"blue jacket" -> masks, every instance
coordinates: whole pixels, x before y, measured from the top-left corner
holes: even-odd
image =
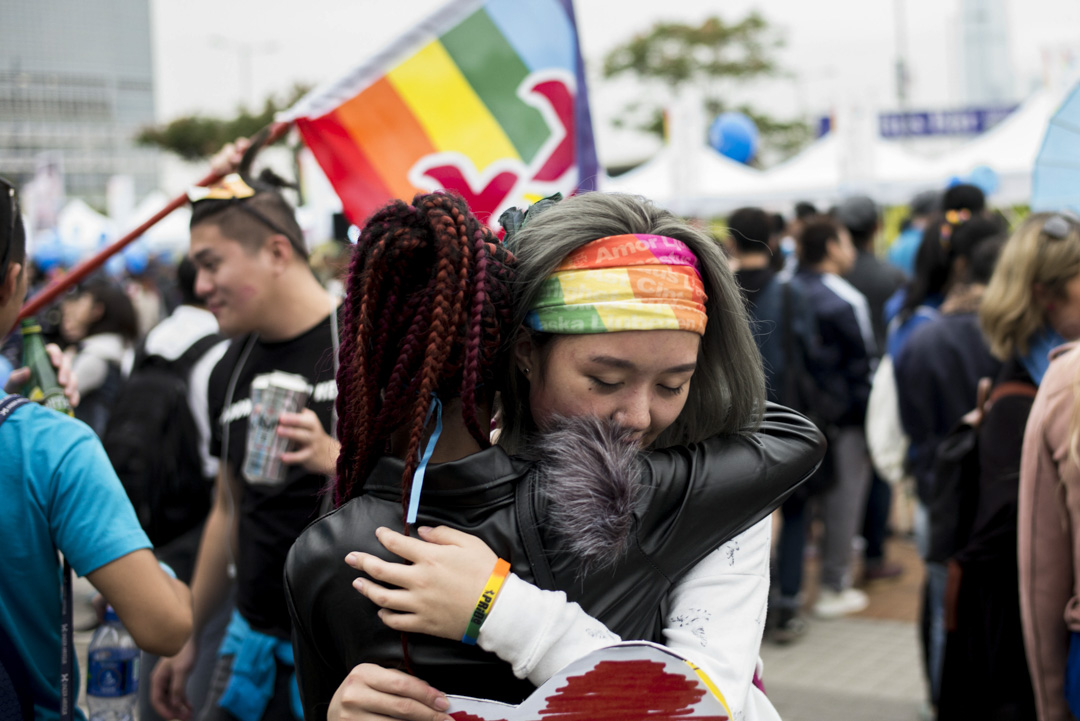
[[[813,374],[816,370],[816,357],[814,353],[817,334],[813,313],[808,306],[801,290],[796,284],[777,278],[775,272],[768,268],[750,270],[741,270],[735,275],[746,300],[754,339],[762,356],[769,401],[792,406],[791,400],[784,397],[787,360],[785,356],[784,339],[785,327],[791,327],[793,353],[800,353],[805,367]],[[790,295],[788,299],[791,316],[785,326],[784,311],[785,286]]]
[[[840,427],[864,424],[871,379],[871,361],[875,354],[874,333],[866,298],[849,283],[836,275],[803,269],[794,277],[815,315],[819,331],[823,380],[832,394],[841,393],[847,397],[846,410],[836,422]]]
[[[933,484],[933,470],[938,446],[961,417],[976,406],[978,380],[983,377],[995,378],[1001,370],[1001,363],[991,355],[980,330],[976,312],[943,315],[934,320],[923,323],[913,330],[894,362],[901,422],[911,441],[908,458],[911,471],[916,480],[919,498],[928,502]]]

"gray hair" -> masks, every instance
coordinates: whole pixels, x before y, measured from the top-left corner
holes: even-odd
[[[655,234],[674,238],[684,242],[697,257],[706,294],[707,325],[699,348],[698,365],[683,413],[655,440],[654,448],[694,443],[716,435],[752,431],[759,425],[765,402],[765,385],[760,354],[752,336],[743,297],[717,241],[644,198],[625,194],[592,192],[565,199],[532,218],[508,243],[517,260],[517,284],[514,295],[514,321],[541,346],[551,335],[538,334],[521,325],[548,278],[567,255],[586,244],[603,237],[622,234]],[[528,381],[512,361],[501,391],[502,430],[499,443],[511,453],[521,453],[528,436],[536,430],[529,403]]]

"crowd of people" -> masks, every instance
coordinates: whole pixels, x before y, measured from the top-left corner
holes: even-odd
[[[820,215],[805,206],[790,226],[772,219],[761,209],[739,209],[728,219],[728,244],[748,303],[769,379],[770,396],[811,416],[830,440],[825,476],[783,503],[768,633],[781,644],[797,638],[807,627],[799,617],[804,547],[807,537],[806,497],[816,500],[820,522],[821,589],[810,609],[824,619],[862,610],[868,599],[852,585],[852,535],[863,533],[865,578],[886,578],[896,571],[880,552],[893,487],[910,480],[915,491],[914,534],[926,567],[920,636],[932,710],[937,718],[1070,719],[1079,709],[1070,641],[1076,626],[1069,479],[1075,478],[1080,414],[1071,341],[1078,339],[1080,220],[1064,214],[1032,213],[1010,233],[1004,218],[986,208],[984,195],[976,186],[956,185],[938,194],[914,198],[907,225],[882,260],[874,251],[879,212],[868,197],[851,197]],[[1054,379],[1053,390],[1042,391],[1044,376]],[[783,247],[793,248],[794,261],[784,257]]]
[[[901,234],[886,248],[880,207],[863,195],[823,210],[802,202],[790,222],[759,207],[734,211],[719,239],[641,198],[600,192],[549,200],[503,217],[499,235],[449,192],[390,202],[365,222],[342,275],[320,279],[279,178],[234,172],[192,198],[191,248],[165,287],[93,276],[58,305],[53,361],[75,405],[76,420],[22,402],[18,352],[9,352],[0,422],[1,526],[10,549],[0,567],[15,582],[0,586],[0,668],[15,679],[29,717],[59,719],[64,561],[99,590],[144,651],[139,719],[443,719],[452,693],[517,703],[567,664],[620,641],[648,640],[684,654],[720,688],[735,719],[776,720],[759,654],[763,638],[790,644],[808,631],[804,613],[831,620],[867,608],[861,581],[893,578],[902,570],[886,553],[895,493],[915,493],[914,536],[927,570],[919,627],[932,708],[938,718],[1067,719],[1080,707],[1080,674],[1069,661],[1079,624],[1073,572],[1080,455],[1080,308],[1080,221],[1063,214],[1031,214],[1012,230],[976,187],[962,184],[914,198]],[[0,210],[0,329],[12,328],[26,294],[28,257],[16,189],[5,183]],[[286,373],[307,388],[304,407],[273,419],[272,432],[289,443],[277,475],[251,471],[266,384]],[[817,551],[821,578],[808,599],[803,574],[809,545]],[[942,451],[965,430],[973,442],[960,463]],[[244,145],[227,148],[215,162],[235,172]],[[475,623],[478,596],[498,577],[497,591]]]

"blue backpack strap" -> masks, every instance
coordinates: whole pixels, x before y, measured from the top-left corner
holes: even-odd
[[[73,679],[74,669],[73,617],[72,598],[72,568],[65,557],[64,564],[62,596],[60,706],[60,721],[71,721],[74,716]],[[28,678],[23,662],[18,656],[10,639],[0,630],[0,661],[3,665],[2,670],[14,686],[22,711],[25,716],[29,684],[22,679]],[[27,398],[14,394],[9,394],[0,399],[0,426],[18,408],[31,403]],[[32,715],[33,707],[31,702],[29,707]],[[4,681],[0,677],[0,687]]]

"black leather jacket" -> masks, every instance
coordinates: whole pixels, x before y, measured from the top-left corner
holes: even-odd
[[[699,444],[637,454],[642,479],[636,494],[627,550],[614,565],[583,572],[579,557],[567,549],[572,544],[549,524],[554,501],[536,490],[535,464],[509,456],[497,446],[456,461],[428,467],[417,525],[446,525],[480,536],[524,580],[549,589],[558,589],[623,638],[662,641],[661,601],[681,577],[709,553],[768,515],[817,467],[825,451],[825,440],[812,423],[788,409],[770,404],[758,433],[711,438]],[[352,668],[362,662],[402,668],[401,634],[387,628],[375,615],[377,608],[350,585],[358,574],[342,560],[348,552],[359,550],[396,561],[375,539],[373,531],[380,526],[400,528],[402,460],[384,456],[366,482],[363,494],[309,526],[292,547],[286,563],[285,580],[300,690],[307,720],[322,719],[337,687]],[[534,689],[531,683],[513,676],[510,666],[479,647],[422,635],[408,636],[412,670],[440,691],[518,703]]]

